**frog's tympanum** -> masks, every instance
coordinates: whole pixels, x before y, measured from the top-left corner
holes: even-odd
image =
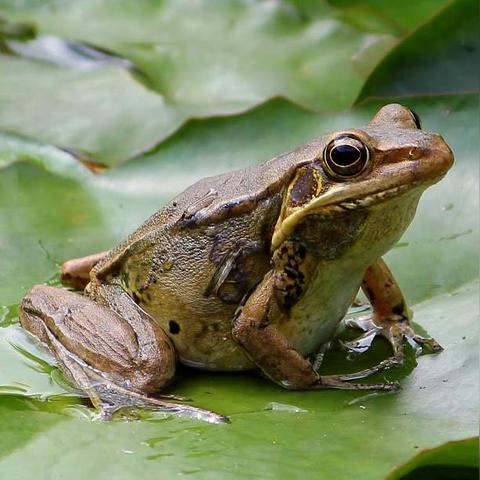
[[[413,218],[421,193],[442,178],[452,165],[453,154],[440,135],[422,131],[417,117],[409,109],[394,103],[381,108],[367,127],[333,132],[257,166],[201,180],[172,200],[115,249],[65,263],[61,271],[64,282],[85,287],[84,295],[49,286],[34,286],[21,302],[21,325],[47,345],[67,375],[87,393],[96,407],[131,405],[155,406],[216,421],[224,418],[188,405],[150,396],[173,381],[177,361],[196,368],[224,371],[258,369],[273,382],[287,389],[394,389],[396,384],[354,383],[358,379],[403,362],[405,340],[433,353],[442,349],[434,339],[421,337],[412,327],[410,311],[396,281],[381,257],[396,243]],[[372,315],[353,324],[365,332],[358,340],[345,344],[347,348],[367,347],[376,334],[388,339],[394,354],[376,366],[353,374],[319,375],[319,360],[361,287],[372,305]]]

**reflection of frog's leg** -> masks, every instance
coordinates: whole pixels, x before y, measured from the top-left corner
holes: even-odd
[[[72,259],[62,264],[60,272],[62,284],[83,290],[90,281],[90,270],[110,252],[106,251],[105,252],[101,252],[84,257]]]
[[[250,296],[235,319],[232,332],[233,336],[244,349],[249,357],[271,380],[285,388],[292,389],[315,389],[328,388],[374,390],[393,390],[397,388],[397,384],[392,383],[376,384],[359,384],[349,383],[348,380],[357,379],[375,373],[371,370],[359,372],[353,374],[320,376],[312,367],[311,363],[289,346],[287,341],[277,328],[274,322],[274,318],[278,312],[275,301],[273,276],[267,274],[264,279]]]
[[[87,393],[95,407],[105,414],[123,407],[139,406],[177,413],[210,421],[223,421],[224,417],[187,405],[172,403],[146,396],[165,386],[173,379],[176,363],[174,347],[162,329],[144,312],[137,307],[119,286],[90,286],[94,299],[61,289],[45,286],[35,286],[23,299],[20,311],[21,324],[48,346],[57,359],[63,371],[83,390]]]
[[[387,360],[394,364],[402,363],[404,359],[404,347],[403,343],[404,338],[419,351],[422,347],[426,347],[427,351],[435,353],[441,351],[442,347],[432,338],[425,338],[416,333],[410,323],[411,313],[408,308],[402,293],[392,274],[383,260],[379,259],[366,270],[362,284],[362,289],[367,296],[373,308],[372,318],[363,317],[359,319],[347,321],[347,325],[359,328],[365,332],[360,337],[350,342],[343,342],[348,349],[357,352],[362,352],[368,349],[376,335],[384,336],[392,344],[394,355]]]

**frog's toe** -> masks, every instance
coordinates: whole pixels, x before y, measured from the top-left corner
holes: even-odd
[[[380,328],[374,323],[373,319],[369,316],[361,316],[363,317],[352,318],[348,318],[344,321],[346,326],[352,328],[358,329],[366,332]]]
[[[417,355],[429,353],[438,353],[443,350],[440,344],[434,339],[430,337],[424,337],[418,334],[408,321],[405,318],[404,320],[395,322],[385,322],[378,334],[386,338],[390,343],[396,356],[403,355],[404,345],[405,341],[414,349]]]
[[[424,353],[440,353],[444,348],[434,339],[430,337],[423,337],[416,332],[407,319],[393,321],[389,319],[378,320],[377,322],[370,318],[361,318],[354,320],[348,320],[347,326],[359,328],[364,332],[358,337],[350,341],[340,341],[341,345],[347,350],[353,353],[362,353],[368,350],[376,336],[381,336],[387,339],[392,346],[394,353],[392,359],[396,359],[397,363],[402,363],[404,355],[404,341],[406,340],[414,349],[418,356]]]
[[[354,383],[349,381],[358,378],[354,373],[352,376],[348,375],[336,375],[320,376],[318,383],[312,388],[317,389],[331,389],[354,390],[371,390],[393,392],[399,391],[401,387],[398,382],[370,383]]]
[[[362,334],[358,337],[353,340],[349,341],[345,341],[339,340],[342,347],[349,351],[353,353],[362,353],[366,351],[370,348],[373,341],[376,336],[377,336],[378,332],[377,330],[369,330]]]
[[[409,343],[417,352],[418,354],[427,353],[438,353],[443,351],[443,347],[433,338],[429,337],[424,337],[417,334],[411,328],[409,329],[413,331],[404,334],[404,337]]]

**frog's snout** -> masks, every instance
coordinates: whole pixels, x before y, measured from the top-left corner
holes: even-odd
[[[414,167],[410,167],[416,178],[420,180],[431,181],[435,182],[445,175],[452,166],[454,162],[454,156],[452,150],[444,140],[441,135],[435,134],[428,134],[428,137],[420,145],[408,147],[402,157],[401,161],[407,160],[413,162]]]
[[[443,175],[453,166],[454,160],[454,156],[453,152],[449,146],[445,141],[441,135],[437,134],[432,134],[431,160],[432,168],[439,176]]]

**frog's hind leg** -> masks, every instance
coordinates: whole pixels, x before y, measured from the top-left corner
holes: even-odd
[[[373,316],[347,321],[347,326],[358,328],[364,331],[362,335],[352,341],[342,343],[346,348],[358,354],[368,350],[377,334],[384,337],[392,344],[393,355],[382,362],[392,366],[403,364],[405,358],[404,347],[405,340],[413,346],[418,353],[437,353],[443,350],[439,343],[434,338],[426,338],[420,335],[415,331],[410,322],[411,314],[400,289],[392,274],[383,260],[379,259],[367,269],[362,284],[362,288],[371,303],[373,310]]]
[[[176,360],[174,348],[166,334],[146,313],[139,309],[119,286],[91,286],[91,293],[95,299],[62,289],[46,286],[35,286],[23,299],[20,310],[21,325],[44,342],[56,357],[62,370],[88,395],[94,405],[104,417],[123,407],[142,407],[176,413],[213,422],[225,422],[225,417],[188,405],[166,401],[148,396],[171,383],[175,372]]]

